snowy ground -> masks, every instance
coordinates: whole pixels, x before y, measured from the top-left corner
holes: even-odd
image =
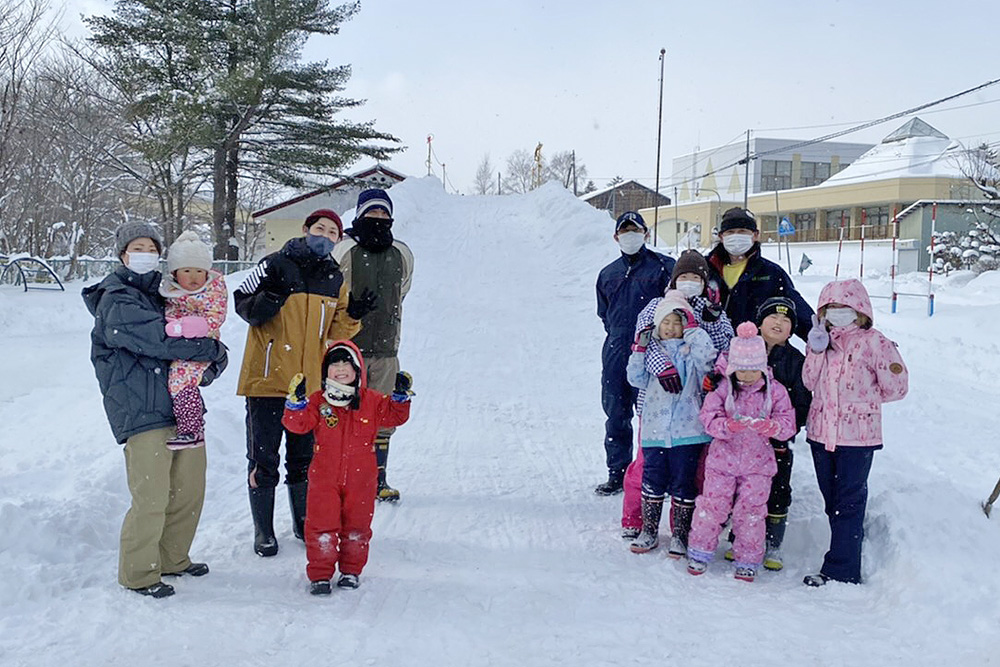
[[[610,219],[551,185],[521,197],[446,196],[434,179],[418,179],[393,187],[398,235],[411,245],[418,265],[405,316],[402,364],[416,377],[413,419],[394,436],[389,479],[402,490],[402,504],[377,507],[371,557],[360,588],[320,600],[307,595],[303,546],[292,538],[285,496],[276,510],[281,552],[272,560],[255,557],[246,495],[243,406],[234,391],[246,327],[233,313],[222,332],[232,357],[229,371],[208,390],[209,492],[192,555],[213,567],[207,578],[179,580],[175,597],[155,602],[122,590],[116,583],[118,530],[129,501],[122,457],[107,426],[89,358],[90,319],[73,283],[64,294],[0,289],[0,425],[0,665],[306,665],[327,662],[351,665],[878,665],[997,664],[1000,609],[1000,516],[989,522],[978,507],[1000,474],[995,408],[1000,400],[1000,275],[936,277],[936,315],[928,319],[925,300],[907,296],[893,316],[887,299],[876,299],[876,326],[898,343],[911,372],[910,396],[885,408],[886,449],[877,454],[871,478],[863,586],[803,587],[801,577],[818,569],[829,535],[807,448],[799,437],[784,572],[762,574],[753,585],[735,581],[727,564],[717,561],[703,577],[693,578],[660,551],[637,557],[618,536],[620,498],[596,498],[591,488],[603,478],[602,419],[599,397],[601,326],[595,314],[594,283],[599,268],[616,257]],[[834,273],[836,246],[811,257],[816,264],[795,281],[810,303]],[[866,281],[873,294],[889,295],[888,252],[873,249],[865,258]],[[925,293],[926,275],[901,277],[899,291]],[[860,258],[844,256],[840,277],[856,277]]]

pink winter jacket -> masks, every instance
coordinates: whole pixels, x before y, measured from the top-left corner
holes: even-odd
[[[807,352],[802,374],[804,385],[813,392],[813,399],[806,425],[809,439],[825,445],[826,450],[832,451],[841,446],[873,446],[882,445],[881,404],[902,399],[908,392],[908,372],[894,343],[873,328],[863,329],[854,324],[830,329],[830,345],[824,353]],[[818,309],[835,302],[849,307],[873,320],[871,303],[866,290],[860,281],[852,279],[828,283],[820,294]]]

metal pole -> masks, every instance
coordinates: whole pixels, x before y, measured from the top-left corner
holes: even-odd
[[[898,237],[898,206],[894,206],[893,215],[893,231],[891,265],[890,273],[891,277],[891,313],[895,314],[897,309],[897,294],[895,288],[895,280],[898,257],[897,241]]]
[[[838,247],[837,258],[835,269],[835,279],[839,278],[839,271],[842,249],[844,233],[844,210],[842,209],[841,217],[840,232]]]
[[[928,271],[928,316],[934,315],[934,297],[932,285],[934,262],[936,223],[937,202],[934,202],[932,209],[930,248],[930,259]]]
[[[780,217],[779,198],[777,188],[774,192],[775,200],[776,231],[778,246],[778,258],[780,263],[781,255],[781,240]],[[789,273],[791,272],[789,268]]]
[[[660,164],[662,129],[662,110],[663,88],[663,78],[665,55],[665,49],[661,48],[659,56],[660,66],[659,93],[658,113],[657,136],[657,149],[655,179],[654,222],[653,246],[656,247],[658,231],[658,213],[659,191]],[[675,189],[675,205],[676,203],[676,187]]]
[[[679,256],[679,221],[678,212],[677,193],[677,189],[678,188],[674,187],[674,198],[675,220],[675,251]]]
[[[860,255],[859,278],[863,280],[864,274],[863,275],[864,253],[865,232],[866,222],[866,213],[865,209],[862,209],[860,236]]]

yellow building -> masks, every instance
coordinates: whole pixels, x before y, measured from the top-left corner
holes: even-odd
[[[777,240],[778,220],[786,221],[794,231],[787,239],[792,242],[849,240],[893,237],[893,217],[899,222],[899,238],[918,239],[922,247],[929,243],[931,218],[935,219],[937,229],[960,231],[968,226],[968,204],[983,200],[982,194],[964,173],[969,168],[966,148],[918,118],[913,118],[848,165],[817,185],[750,193],[747,206],[757,217],[763,242]],[[657,245],[710,247],[722,212],[731,207],[743,205],[743,195],[727,192],[680,202],[676,206],[659,210],[659,221],[653,220],[653,208],[639,211],[656,230]],[[699,192],[699,183],[690,191]]]

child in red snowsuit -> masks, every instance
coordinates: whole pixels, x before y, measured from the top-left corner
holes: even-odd
[[[312,432],[315,438],[314,453],[308,472],[307,510],[304,529],[311,594],[326,595],[331,593],[330,582],[339,563],[341,575],[337,582],[339,588],[357,588],[358,578],[367,561],[378,474],[373,442],[379,429],[400,426],[409,419],[412,378],[406,373],[397,374],[395,389],[391,397],[367,388],[363,357],[357,347],[349,341],[339,341],[329,345],[321,365],[324,381],[322,389],[305,398],[305,378],[299,373],[291,381],[281,424],[289,431],[300,434]]]

